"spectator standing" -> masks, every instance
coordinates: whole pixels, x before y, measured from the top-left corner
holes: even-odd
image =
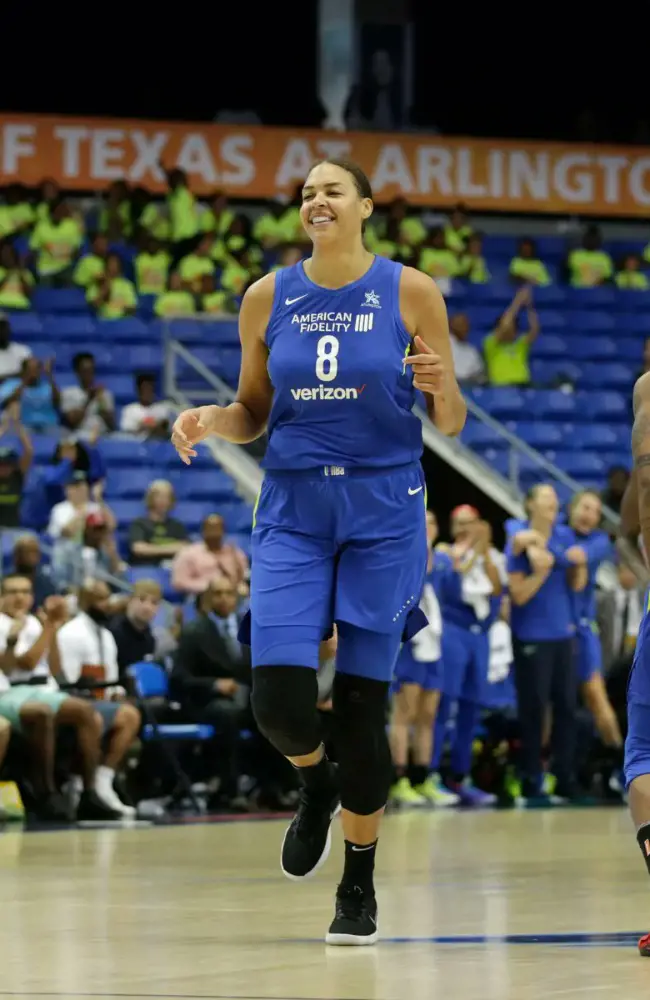
[[[540,331],[538,316],[532,305],[531,292],[529,286],[518,290],[511,304],[501,317],[494,332],[486,337],[483,344],[488,380],[491,385],[500,386],[516,385],[523,386],[528,385],[531,380],[529,362],[530,350]],[[528,330],[520,336],[517,332],[517,320],[520,310],[527,305]]]

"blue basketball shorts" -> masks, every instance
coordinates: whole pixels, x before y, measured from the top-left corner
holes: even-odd
[[[449,699],[454,700],[461,698],[479,705],[483,704],[487,695],[489,660],[489,638],[486,632],[463,628],[445,620],[443,631],[442,646],[444,670],[443,685],[442,691]]]
[[[626,787],[636,778],[650,773],[650,644],[647,632],[648,617],[646,612],[639,631],[632,668],[629,676],[627,696],[628,732],[626,738],[624,768]]]
[[[596,674],[602,672],[602,650],[600,638],[595,623],[578,625],[575,642],[577,673],[579,683],[584,683],[588,681]]]
[[[441,690],[443,678],[443,662],[441,657],[437,661],[425,662],[417,661],[413,655],[411,643],[405,642],[402,647],[396,663],[392,689],[394,693],[398,692],[403,685],[407,684],[416,685],[425,691],[434,691]]]
[[[253,665],[297,665],[317,668],[320,642],[329,633],[334,622],[355,628],[367,641],[355,639],[349,627],[339,628],[337,669],[390,682],[409,617],[424,620],[418,606],[426,571],[425,480],[419,462],[390,470],[351,469],[330,467],[288,473],[267,472],[256,508],[251,550],[250,642]]]

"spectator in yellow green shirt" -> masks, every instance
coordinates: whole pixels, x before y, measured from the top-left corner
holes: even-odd
[[[35,215],[36,223],[44,221],[51,222],[51,213],[53,208],[60,200],[60,189],[58,183],[52,179],[49,178],[42,181],[39,191],[39,196],[35,210]]]
[[[9,309],[29,309],[34,283],[34,278],[30,271],[22,265],[15,248],[9,243],[4,243],[1,248],[0,255],[0,310]]]
[[[171,258],[168,252],[162,248],[161,244],[155,237],[149,237],[144,244],[144,249],[135,257],[134,268],[137,290],[139,295],[158,295],[164,292],[167,287]]]
[[[618,287],[622,289],[630,290],[644,291],[650,289],[650,282],[646,274],[641,270],[642,262],[638,254],[628,254],[625,258],[619,271],[616,275],[615,280]]]
[[[466,249],[460,256],[458,262],[458,277],[476,284],[482,284],[490,281],[490,274],[483,253],[482,235],[474,232],[467,240]]]
[[[82,242],[82,235],[78,221],[74,219],[66,202],[60,200],[49,205],[49,218],[45,218],[36,224],[30,240],[30,248],[36,255],[36,269],[40,283],[59,287],[69,285],[72,275],[74,262]]]
[[[229,260],[221,275],[221,287],[232,295],[237,297],[242,295],[250,282],[260,276],[260,268],[251,258],[248,247],[232,253]]]
[[[182,280],[178,271],[174,271],[169,275],[168,284],[168,290],[161,293],[156,300],[154,307],[154,313],[160,317],[170,318],[180,316],[189,316],[195,314],[196,310],[195,299],[191,292],[183,287]]]
[[[279,201],[273,201],[268,204],[265,211],[258,217],[254,224],[253,233],[254,239],[266,250],[274,249],[285,242],[286,238],[283,225],[281,220],[286,207]]]
[[[575,287],[596,287],[614,278],[614,266],[611,256],[602,249],[602,242],[598,226],[589,226],[584,234],[581,247],[571,250],[568,255],[567,262],[568,275],[570,284]]]
[[[510,276],[514,282],[545,286],[551,283],[550,275],[546,266],[539,258],[536,245],[532,239],[524,238],[519,243],[516,256],[511,260],[509,270]]]
[[[132,207],[129,187],[124,180],[116,180],[111,184],[105,197],[104,204],[99,215],[99,227],[101,232],[106,235],[109,241],[116,242],[129,239],[133,232]]]
[[[189,187],[186,173],[178,167],[168,170],[160,163],[160,167],[165,171],[169,189],[167,197],[167,204],[170,223],[170,237],[172,245],[173,264],[177,264],[182,258],[193,251],[202,234],[200,230],[198,205],[194,196]]]
[[[80,258],[73,272],[73,279],[74,283],[86,289],[98,282],[105,274],[108,251],[108,240],[104,234],[97,234],[92,241],[92,252]]]
[[[463,254],[468,240],[472,234],[472,229],[469,223],[467,212],[464,205],[460,203],[455,206],[450,215],[448,222],[444,228],[444,235],[446,247],[457,254]]]
[[[458,255],[445,244],[445,234],[442,227],[435,227],[430,233],[420,253],[419,264],[419,269],[423,271],[435,279],[444,277],[451,278],[458,276],[459,268]]]
[[[200,295],[196,297],[198,300],[197,305],[202,312],[217,316],[231,316],[237,312],[237,306],[233,298],[228,292],[223,289],[217,289],[214,276],[213,274],[205,274],[202,278]]]
[[[209,200],[209,208],[203,212],[200,219],[201,225],[200,227],[203,232],[212,234],[216,238],[223,238],[230,228],[235,217],[235,213],[229,206],[227,195],[221,191],[216,191]]]
[[[483,348],[488,380],[490,384],[495,386],[528,385],[531,379],[529,363],[530,348],[539,334],[539,321],[532,304],[531,289],[527,286],[518,291],[509,307],[502,315],[494,331],[483,340]],[[520,336],[517,332],[517,321],[520,310],[527,306],[528,330]]]
[[[425,241],[427,234],[427,230],[418,215],[411,214],[407,201],[403,198],[399,197],[393,200],[388,207],[385,221],[378,224],[375,230],[378,240],[393,239],[400,244],[404,244],[413,247],[421,246]],[[389,235],[389,230],[393,228],[391,224],[396,225],[392,232],[398,235]]]
[[[137,296],[135,288],[132,282],[123,276],[122,263],[120,257],[116,254],[108,254],[105,274],[87,290],[87,298],[95,307],[99,316],[108,319],[117,319],[135,313],[137,306]]]
[[[33,225],[35,218],[34,209],[29,199],[26,187],[18,182],[7,187],[5,193],[5,206],[11,226],[11,234],[17,234],[22,233]]]
[[[212,235],[207,235],[202,238],[194,251],[181,259],[178,268],[184,286],[194,293],[198,293],[201,288],[202,276],[214,274],[215,266],[211,256],[214,239]]]

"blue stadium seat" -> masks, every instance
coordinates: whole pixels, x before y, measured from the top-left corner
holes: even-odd
[[[563,392],[559,390],[530,390],[525,401],[525,412],[534,414],[540,419],[544,418],[550,420],[571,420],[576,412],[576,403],[575,394]]]
[[[631,393],[635,378],[635,374],[632,367],[620,363],[603,361],[599,363],[593,362],[584,364],[581,382],[581,387],[594,386],[607,386],[613,388],[627,389]]]
[[[142,342],[153,343],[154,339],[150,326],[137,317],[125,317],[118,319],[98,319],[97,324],[97,337],[100,342],[107,343],[122,342],[132,344]]]
[[[467,307],[465,311],[469,319],[472,326],[478,329],[486,331],[490,331],[494,329],[503,311],[499,308],[495,306],[472,306]]]
[[[537,308],[555,307],[556,309],[565,304],[566,298],[566,293],[564,287],[557,285],[543,286],[535,287],[533,291],[533,297],[534,303]]]
[[[530,366],[533,385],[540,387],[557,385],[564,382],[577,383],[583,374],[579,365],[565,359],[548,360],[532,359]]]
[[[576,398],[576,416],[585,421],[613,423],[617,421],[624,421],[631,424],[631,401],[630,397],[619,392],[609,391],[594,392],[580,391],[575,394]]]
[[[238,504],[220,504],[218,511],[224,519],[225,527],[228,534],[233,533],[250,532],[252,528],[252,508],[245,504],[240,503]]]
[[[620,437],[615,427],[599,424],[587,424],[577,424],[572,428],[571,433],[566,439],[565,446],[578,450],[596,450],[610,448],[614,449],[620,446]]]
[[[239,547],[250,559],[251,549],[251,537],[250,532],[246,532],[242,533],[238,533],[230,534],[226,537],[228,542]]]
[[[174,484],[178,500],[189,500],[210,502],[214,504],[214,509],[217,513],[219,502],[232,502],[237,500],[234,482],[227,473],[215,466],[210,470],[198,470],[192,469],[189,474],[178,477]]]
[[[42,335],[59,343],[69,341],[79,343],[89,350],[92,343],[97,341],[96,321],[89,316],[47,315],[43,321]]]
[[[139,466],[149,464],[147,449],[145,444],[134,439],[107,437],[100,440],[99,449],[108,466],[118,466],[122,467]]]
[[[29,337],[38,337],[42,335],[43,327],[42,319],[36,312],[22,311],[6,312],[12,334],[17,341]]]
[[[206,516],[215,512],[214,504],[207,502],[180,501],[173,510],[173,516],[183,523],[189,532],[193,533],[198,531],[202,522]]]
[[[603,476],[606,470],[603,462],[596,452],[582,451],[563,451],[555,453],[555,464],[568,475],[575,477]]]
[[[567,325],[567,319],[565,314],[555,310],[539,309],[538,313],[541,329],[543,334],[549,331],[560,330],[564,330]]]
[[[107,478],[105,493],[108,502],[114,497],[121,499],[137,499],[140,503],[149,485],[156,477],[156,470],[151,468],[143,467],[121,469],[115,468]]]
[[[507,426],[508,428],[530,446],[541,451],[561,446],[565,436],[562,428],[559,424],[532,422],[518,422]]]
[[[136,392],[133,374],[107,375],[103,380],[104,387],[112,392],[119,406],[134,401]]]
[[[526,410],[525,395],[521,390],[512,387],[496,388],[488,388],[474,389],[471,394],[479,406],[498,419],[504,420],[511,419],[516,419]]]
[[[122,362],[121,367],[122,371],[130,369],[135,372],[157,372],[162,368],[163,360],[163,349],[161,345],[156,344],[146,345],[142,344],[133,347],[129,347],[125,344],[119,347]]]
[[[630,362],[640,366],[642,360],[643,350],[643,342],[641,338],[630,338],[616,337],[618,356],[621,361]]]
[[[567,343],[569,354],[577,360],[585,360],[612,359],[618,356],[617,342],[614,338],[599,336],[573,336]]]
[[[177,600],[178,596],[171,583],[171,574],[169,569],[154,565],[141,565],[143,566],[129,567],[126,573],[126,578],[129,583],[133,584],[140,580],[152,580],[159,584],[164,600]]]
[[[600,311],[579,310],[575,310],[570,316],[571,329],[576,331],[602,333],[614,333],[616,329],[616,324],[614,318],[611,314]]]
[[[479,450],[483,450],[487,448],[501,448],[509,446],[507,440],[501,436],[489,426],[477,420],[469,418],[462,432],[461,437],[462,443],[471,448]]]
[[[614,307],[616,302],[616,289],[612,286],[600,286],[595,288],[580,288],[568,287],[566,302],[571,309],[582,310],[600,310]],[[583,326],[584,329],[599,328]]]
[[[467,284],[465,294],[468,308],[473,308],[489,304],[500,312],[504,310],[512,300],[517,289],[512,283],[505,283],[496,281],[493,274],[492,280],[485,284]]]
[[[646,291],[621,289],[616,289],[616,305],[621,311],[630,310],[637,310],[643,312],[650,312],[650,290]]]
[[[137,518],[145,516],[146,510],[142,500],[129,500],[115,499],[110,505],[113,512],[118,523],[118,527],[122,529],[128,529],[129,523]]]
[[[639,339],[650,336],[650,313],[635,312],[637,313],[624,313],[617,317],[616,322],[618,330],[638,336]]]
[[[563,337],[551,334],[544,334],[535,341],[532,350],[532,356],[539,358],[562,358],[567,356],[571,357],[573,352],[569,352],[567,342]]]
[[[568,248],[566,238],[563,236],[548,235],[550,236],[539,236],[535,238],[536,247],[540,259],[545,260],[550,257],[556,260],[565,256]]]
[[[59,289],[53,288],[37,287],[34,292],[32,303],[36,311],[44,313],[76,314],[89,312],[89,305],[84,290],[80,288],[63,288]]]

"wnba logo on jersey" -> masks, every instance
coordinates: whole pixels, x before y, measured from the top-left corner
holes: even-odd
[[[321,385],[316,388],[307,388],[291,389],[291,393],[294,399],[298,401],[325,400],[346,400],[357,399],[365,389],[365,384],[358,388],[347,388]]]

